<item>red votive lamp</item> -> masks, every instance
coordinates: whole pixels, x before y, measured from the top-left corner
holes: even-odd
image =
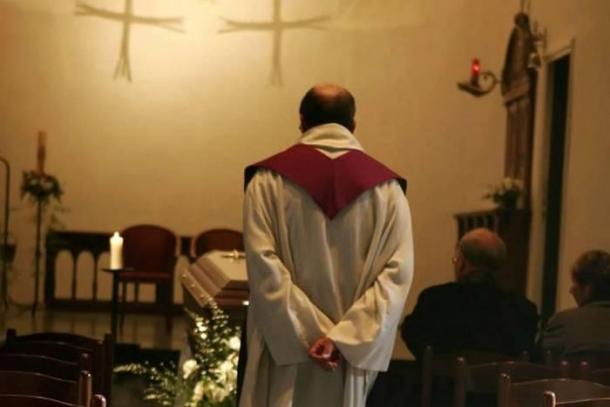
[[[478,58],[474,58],[472,61],[471,66],[471,76],[470,81],[471,85],[479,87],[480,67],[480,62]]]

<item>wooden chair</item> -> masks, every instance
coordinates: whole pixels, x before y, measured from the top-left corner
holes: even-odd
[[[99,394],[97,394],[93,396],[92,404],[92,407],[106,407],[106,400],[104,396]]]
[[[0,394],[8,395],[12,395],[16,394],[45,397],[64,402],[76,404],[79,406],[89,406],[91,402],[91,375],[85,371],[81,372],[78,381],[71,381],[37,373],[17,371],[0,371]]]
[[[215,250],[231,251],[234,250],[243,251],[244,249],[243,236],[241,232],[229,229],[209,229],[211,230],[204,231],[195,236],[191,241],[190,250],[190,256],[193,261],[202,255],[210,251]]]
[[[122,330],[124,319],[127,284],[135,283],[135,301],[138,302],[139,290],[139,284],[144,283],[156,284],[156,302],[164,304],[167,332],[171,331],[173,298],[174,274],[178,251],[178,240],[175,234],[168,229],[154,225],[137,225],[126,228],[121,232],[124,240],[123,249],[123,266],[132,270],[119,273],[119,283],[122,287],[122,300],[120,324]]]
[[[591,370],[585,361],[583,364],[583,379],[595,382],[601,384],[610,386],[610,369],[601,369]]]
[[[466,350],[449,353],[435,354],[431,346],[425,346],[422,362],[422,368],[421,381],[422,385],[421,392],[421,407],[430,407],[432,404],[432,392],[433,382],[438,378],[444,378],[453,381],[456,376],[457,361],[460,357],[472,364],[479,364],[503,361],[508,361],[514,359],[513,357],[490,352],[471,350]],[[530,359],[526,351],[521,356],[522,359]],[[454,387],[454,400],[455,398],[455,385]]]
[[[60,360],[71,363],[76,363],[81,370],[92,371],[93,367],[91,351],[87,349],[59,342],[35,341],[20,341],[8,340],[0,350],[0,354],[16,354],[44,356]]]
[[[111,334],[105,334],[103,342],[98,339],[70,333],[46,332],[36,333],[18,336],[15,329],[8,329],[6,335],[6,341],[10,343],[17,341],[28,342],[58,342],[84,349],[91,354],[92,360],[91,370],[86,366],[82,366],[74,372],[76,378],[80,369],[89,370],[93,376],[93,391],[102,394],[108,398],[110,395],[112,378],[113,362],[113,343]],[[28,371],[36,371],[40,373],[50,374],[43,371],[24,369]],[[46,365],[53,365],[54,362],[47,362]],[[69,370],[67,367],[60,370]],[[2,368],[1,359],[0,360],[0,368]],[[55,373],[50,375],[58,377]],[[73,367],[77,368],[76,363]]]
[[[81,370],[77,363],[63,361],[61,360],[44,356],[25,354],[2,353],[0,356],[0,370],[5,371],[20,371],[38,373],[51,376],[65,380],[77,381]]]
[[[557,402],[555,393],[551,391],[545,391],[543,395],[543,406],[546,407],[610,407],[610,398],[605,397],[603,398],[595,398],[579,400],[563,402]]]
[[[468,365],[465,358],[459,357],[456,363],[456,371],[454,383],[454,407],[465,407],[467,393],[481,397],[487,397],[489,401],[497,397],[500,374],[504,374],[509,375],[513,383],[520,382],[544,379],[566,377],[568,372],[568,364],[562,364],[561,368],[553,368],[548,366],[522,361],[508,361],[487,363],[475,365]]]
[[[505,374],[501,374],[500,379],[498,395],[498,407],[511,407],[534,406],[541,405],[544,391],[552,391],[555,395],[557,400],[561,402],[579,400],[589,398],[597,398],[610,396],[610,387],[604,386],[600,384],[582,380],[570,379],[547,379],[530,381],[518,383],[513,383],[510,377]]]
[[[579,369],[581,364],[585,362],[594,370],[608,368],[610,368],[610,351],[586,351],[575,353],[568,355],[556,355],[547,350],[545,353],[545,363],[552,365],[556,365],[561,362],[564,361],[568,362],[574,369]],[[578,370],[573,373],[578,374]]]
[[[103,342],[98,339],[71,333],[53,332],[40,332],[18,336],[16,329],[7,329],[7,334],[6,332],[7,339],[15,339],[23,341],[38,341],[61,342],[80,347],[94,350],[101,345],[106,343],[110,337],[109,333],[105,336]]]
[[[76,404],[59,401],[51,398],[39,396],[16,394],[0,394],[0,406],[5,407],[74,407],[78,407]]]
[[[51,398],[38,396],[14,394],[7,394],[9,395],[0,394],[0,406],[5,407],[81,407],[76,404],[59,401]],[[97,394],[92,398],[91,407],[107,407],[106,399],[101,395]]]

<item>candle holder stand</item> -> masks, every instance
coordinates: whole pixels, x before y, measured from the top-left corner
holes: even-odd
[[[34,301],[32,307],[32,317],[34,317],[37,309],[39,300],[40,266],[40,262],[42,254],[41,246],[42,224],[43,204],[39,199],[36,204],[37,209],[36,222],[36,243],[34,256],[35,264],[35,278],[34,297]]]
[[[120,273],[128,271],[133,271],[133,268],[104,268],[103,271],[112,274],[112,285],[111,308],[111,333],[115,347],[117,342],[117,333],[118,311],[118,297],[119,275]]]

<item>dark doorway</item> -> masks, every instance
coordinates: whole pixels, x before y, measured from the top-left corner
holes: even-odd
[[[544,323],[555,311],[557,288],[560,240],[562,217],[562,201],[565,149],[566,134],[568,111],[570,64],[570,55],[568,54],[550,63],[549,68],[549,128],[548,126],[550,140],[548,161],[549,165],[546,204],[546,216],[543,273],[542,317]]]

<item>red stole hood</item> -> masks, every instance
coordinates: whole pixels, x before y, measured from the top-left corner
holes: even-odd
[[[367,190],[392,179],[396,179],[406,194],[407,181],[371,157],[359,150],[352,150],[334,159],[328,157],[313,147],[303,144],[297,144],[284,151],[258,163],[245,167],[245,188],[260,167],[271,170],[304,189],[318,205],[328,218],[332,219],[344,208],[348,206]]]

